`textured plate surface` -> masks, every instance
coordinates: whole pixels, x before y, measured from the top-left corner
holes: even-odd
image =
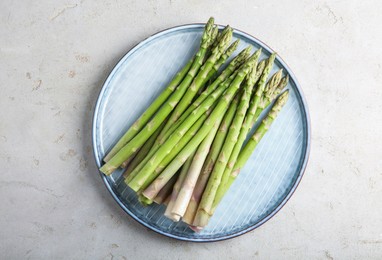
[[[288,86],[290,97],[287,103],[261,142],[219,206],[207,227],[201,233],[195,233],[182,223],[175,223],[163,217],[164,207],[154,204],[148,207],[141,207],[133,191],[127,188],[121,177],[122,171],[117,171],[108,177],[101,175],[107,187],[119,205],[131,216],[140,223],[157,232],[177,239],[193,241],[217,241],[237,236],[257,227],[269,219],[284,205],[298,185],[306,165],[309,151],[310,135],[310,124],[306,105],[299,86],[293,74],[283,61],[277,56],[272,74],[282,67],[290,76],[290,82]],[[200,23],[176,27],[158,33],[140,43],[126,54],[115,67],[104,84],[96,105],[93,124],[93,144],[96,161],[99,167],[105,154],[158,95],[179,69],[190,59],[197,50],[203,27]],[[268,57],[272,50],[261,42],[248,34],[235,30],[234,39],[241,39],[240,45],[234,55],[247,46],[252,45],[253,51],[261,47],[263,51],[261,59]]]

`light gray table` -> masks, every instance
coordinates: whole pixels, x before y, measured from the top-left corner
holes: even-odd
[[[0,107],[0,255],[2,259],[207,259],[367,259],[382,259],[382,114],[382,59],[381,1],[237,1],[138,1],[18,1],[2,0],[0,4],[0,80],[1,84]],[[209,244],[186,243],[168,239],[147,230],[128,217],[114,202],[101,181],[93,160],[91,142],[91,117],[96,98],[104,80],[121,56],[137,43],[157,31],[180,24],[206,21],[212,14],[220,24],[226,23],[254,35],[268,44],[284,58],[297,76],[304,90],[310,109],[312,124],[312,147],[310,160],[305,176],[295,194],[283,209],[267,223],[253,232],[232,240]]]

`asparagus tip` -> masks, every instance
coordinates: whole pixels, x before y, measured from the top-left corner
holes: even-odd
[[[285,90],[283,93],[282,92],[278,98],[279,102],[281,102],[285,103],[287,101],[289,94],[289,89]]]

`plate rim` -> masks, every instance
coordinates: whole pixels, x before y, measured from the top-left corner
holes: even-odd
[[[204,27],[206,23],[188,23],[167,28],[150,35],[139,42],[129,49],[118,61],[110,72],[102,85],[95,104],[92,122],[92,138],[93,154],[98,170],[104,184],[109,192],[120,207],[133,219],[143,226],[161,235],[183,241],[204,243],[221,241],[231,239],[240,236],[256,229],[268,221],[278,213],[282,209],[292,196],[299,185],[304,174],[310,157],[311,141],[311,121],[308,106],[301,86],[292,70],[282,58],[277,54],[276,58],[287,70],[289,75],[294,81],[300,100],[301,100],[306,122],[306,128],[307,132],[306,137],[306,147],[301,169],[295,181],[286,197],[281,202],[270,214],[266,216],[257,223],[246,228],[228,235],[219,236],[212,238],[189,238],[176,235],[160,230],[139,219],[138,217],[123,204],[104,174],[99,170],[102,161],[98,157],[98,150],[96,145],[96,129],[97,117],[103,95],[109,82],[124,60],[131,55],[142,46],[152,40],[165,34],[178,30]],[[243,31],[232,27],[234,31],[262,46],[266,50],[271,53],[275,51],[265,43],[249,33]],[[221,28],[224,26],[216,24]]]

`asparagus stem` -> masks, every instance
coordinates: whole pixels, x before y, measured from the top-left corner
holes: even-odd
[[[172,209],[177,198],[181,187],[183,184],[188,172],[191,165],[193,156],[195,154],[192,154],[187,160],[183,166],[181,170],[180,175],[177,181],[174,186],[170,199],[165,212],[164,215],[174,221],[179,221],[181,217],[177,215],[172,213]]]
[[[243,123],[249,105],[256,74],[256,67],[253,67],[251,71],[247,76],[241,100],[238,107],[234,118],[229,130],[224,144],[219,154],[219,156],[210,177],[198,208],[193,224],[194,226],[203,227],[206,225],[210,215],[213,202],[218,188],[221,182],[224,171],[228,162],[228,160],[233,150],[240,132],[240,128]],[[262,50],[260,49],[254,53],[253,57],[256,57],[256,62]]]
[[[199,73],[195,78],[190,86],[175,108],[159,137],[160,139],[178,119],[191,103],[194,97],[202,86],[208,79],[207,77],[210,71],[212,70],[216,63],[223,54],[228,45],[231,40],[232,36],[232,30],[227,25],[228,29],[221,39],[218,44],[212,51],[211,55],[206,61],[201,68]]]
[[[126,178],[134,169],[146,156],[150,151],[154,144],[156,139],[165,125],[168,119],[166,119],[154,133],[144,144],[144,145],[129,158],[122,163],[121,168],[125,168],[125,171],[123,175]]]
[[[165,125],[165,123],[162,123],[161,125],[155,132],[145,143],[131,162],[128,164],[123,176],[126,178],[149,153],[154,144],[156,139]]]
[[[121,164],[121,168],[126,168],[129,163],[133,160],[141,149],[140,149],[134,153],[126,160]]]
[[[165,185],[165,184],[187,159],[196,149],[216,123],[220,123],[224,115],[223,111],[228,107],[240,86],[241,83],[245,77],[252,68],[258,57],[251,57],[241,69],[240,69],[235,78],[208,118],[198,132],[172,161],[160,175],[151,183],[149,187],[144,190],[142,194],[148,198],[155,197],[159,189]],[[177,140],[171,137],[178,135],[172,135],[162,146],[158,151],[157,156],[161,156],[160,149],[165,147],[162,152],[166,152],[166,149],[171,149],[172,143]],[[151,172],[151,168],[149,172]]]
[[[172,209],[171,208],[171,213],[179,217],[183,217],[188,205],[193,191],[198,178],[206,156],[207,156],[210,146],[216,133],[214,129],[218,130],[218,125],[215,123],[214,127],[203,141],[199,146],[196,152],[194,157],[191,156],[187,159],[192,161],[189,171],[183,183]]]
[[[154,199],[153,201],[158,204],[162,204],[171,194],[173,189],[173,187],[176,182],[178,178],[179,174],[178,173],[174,175],[166,185],[165,185]]]
[[[190,201],[186,211],[182,219],[186,223],[190,225],[192,224],[202,195],[206,185],[211,172],[212,172],[215,162],[219,154],[227,133],[228,128],[231,124],[237,108],[239,95],[236,95],[235,99],[234,99],[225,115],[212,144],[212,146],[205,161],[199,177],[190,199]]]
[[[167,207],[168,204],[170,199],[170,196],[169,196],[164,200],[163,204]]]
[[[241,127],[239,137],[237,138],[237,142],[229,158],[228,163],[224,171],[221,184],[220,184],[215,196],[213,204],[211,211],[211,214],[213,214],[218,204],[223,197],[226,191],[226,186],[233,167],[239,155],[241,149],[250,130],[252,126],[253,121],[256,116],[254,112],[255,111],[253,107],[256,103],[252,102],[244,121]],[[282,69],[272,76],[266,85],[264,95],[268,96],[268,92],[273,92],[279,83],[282,73]],[[260,108],[258,107],[256,113]]]
[[[180,126],[176,130],[156,151],[150,158],[140,171],[128,184],[132,189],[136,191],[140,189],[141,187],[159,165],[164,158],[169,154],[174,146],[181,140],[184,135],[188,130],[201,115],[205,113],[205,111],[209,109],[221,95],[225,89],[227,85],[222,84],[209,96],[192,112],[192,116],[190,116],[182,122]],[[233,82],[237,81],[238,75],[233,81]]]
[[[213,141],[219,128],[219,124],[214,124],[214,126],[203,141],[199,146],[194,156],[187,159],[189,160],[191,158],[192,162],[185,179],[180,190],[179,194],[173,207],[171,213],[180,217],[183,217],[191,198],[192,194],[200,173]],[[229,111],[231,107],[237,107],[238,97],[237,94],[230,106]]]
[[[200,48],[189,71],[187,73],[185,77],[177,88],[156,114],[142,129],[139,133],[126,144],[109,160],[100,168],[100,171],[107,175],[109,175],[144,144],[156,130],[164,120],[171,112],[179,102],[194,78],[202,64],[205,55],[211,39],[211,33],[213,26],[213,18],[210,18],[203,33]],[[141,121],[139,119],[137,125],[132,126],[133,129],[139,129],[135,126],[141,125]]]

